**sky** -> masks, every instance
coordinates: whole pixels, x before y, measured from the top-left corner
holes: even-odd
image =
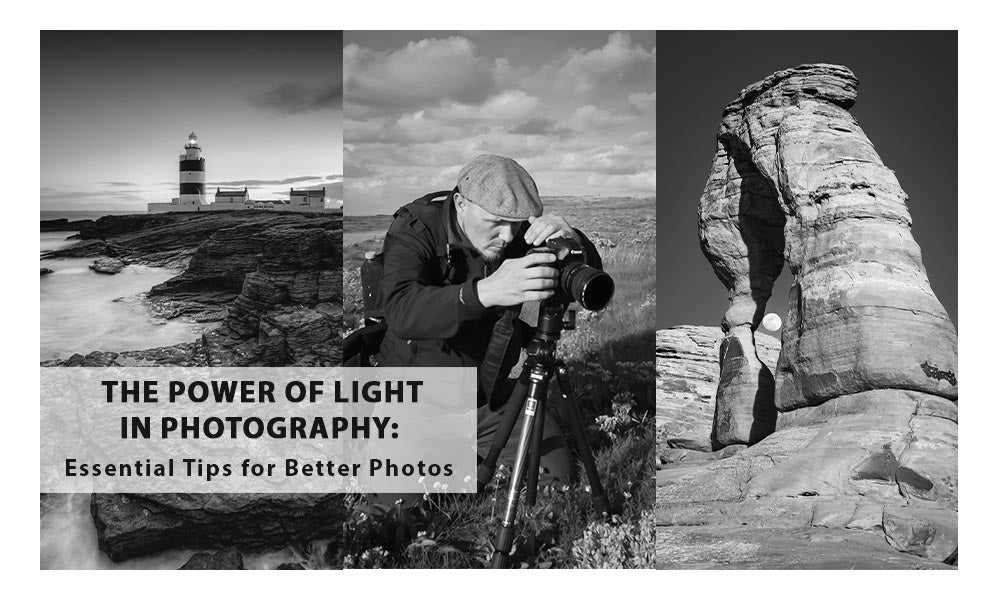
[[[483,152],[513,157],[531,173],[543,197],[560,195],[653,197],[656,189],[656,40],[654,32],[509,32],[347,32],[344,39],[345,183],[345,214],[391,214],[396,208],[428,192],[453,188],[462,166]]]
[[[956,32],[793,32],[659,32],[657,46],[666,59],[658,62],[659,157],[657,207],[657,281],[658,329],[678,325],[719,325],[728,306],[728,294],[699,248],[697,207],[715,154],[715,137],[724,108],[744,87],[782,69],[806,63],[824,62],[848,66],[860,80],[859,97],[851,111],[909,198],[913,236],[920,247],[931,286],[957,327],[957,301],[958,123],[957,36]],[[767,310],[785,318],[791,278],[786,267],[775,285]]]
[[[288,187],[328,187],[328,198],[341,196],[343,164],[342,141],[342,31],[239,31],[47,32],[41,32],[41,210],[146,210],[146,202],[167,202],[178,195],[178,158],[190,132],[197,133],[206,161],[207,191],[210,197],[217,186],[250,187],[251,199],[287,199]]]

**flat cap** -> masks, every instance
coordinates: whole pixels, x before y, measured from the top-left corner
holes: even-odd
[[[489,154],[478,156],[463,168],[459,175],[457,186],[462,196],[494,215],[513,220],[525,220],[532,216],[537,217],[542,214],[543,209],[535,182],[525,169],[511,158]]]

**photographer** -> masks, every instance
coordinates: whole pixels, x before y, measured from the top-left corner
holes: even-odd
[[[378,293],[388,328],[379,352],[378,365],[406,367],[472,366],[478,368],[478,442],[480,458],[486,454],[500,421],[501,411],[514,386],[510,374],[532,334],[532,328],[518,318],[522,304],[552,297],[559,273],[552,265],[556,257],[549,252],[528,253],[533,246],[543,245],[550,237],[570,236],[583,246],[589,264],[601,268],[600,257],[590,241],[558,215],[544,215],[536,185],[525,169],[511,158],[483,154],[461,169],[456,188],[441,202],[425,197],[400,208],[386,236],[383,253],[383,271]],[[556,424],[546,416],[542,450],[543,480],[568,482],[573,476],[572,460]],[[500,460],[511,464],[520,428],[520,419]]]

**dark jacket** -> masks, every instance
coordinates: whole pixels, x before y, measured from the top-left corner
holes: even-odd
[[[521,306],[484,308],[476,290],[476,282],[490,274],[489,267],[460,230],[454,215],[454,193],[442,200],[413,202],[399,209],[386,236],[383,248],[383,270],[379,288],[379,300],[389,327],[379,351],[379,365],[407,367],[470,366],[479,368],[479,405],[485,404],[502,385],[495,385],[506,379],[519,359],[521,349],[530,340],[533,329],[518,318]],[[503,259],[523,257],[530,248],[522,238],[529,225],[525,222],[504,252]],[[581,234],[588,257],[600,260],[593,245]],[[494,358],[484,364],[488,355]]]

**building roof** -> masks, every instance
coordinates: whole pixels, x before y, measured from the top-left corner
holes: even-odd
[[[295,190],[293,187],[290,191],[290,195],[293,196],[320,197],[325,197],[325,188],[317,189],[305,189]]]

